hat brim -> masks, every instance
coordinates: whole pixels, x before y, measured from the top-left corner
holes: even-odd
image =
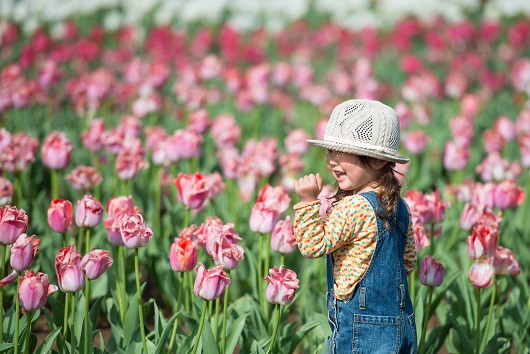
[[[410,161],[408,158],[385,153],[383,152],[367,149],[346,145],[336,143],[323,140],[307,140],[307,143],[311,145],[331,150],[354,154],[359,155],[372,157],[374,158],[401,164],[405,164]]]

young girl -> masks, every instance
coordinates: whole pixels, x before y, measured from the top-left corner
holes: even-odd
[[[412,225],[409,209],[400,195],[401,185],[394,172],[395,163],[408,163],[408,158],[398,156],[397,151],[400,141],[399,118],[394,110],[378,101],[366,100],[349,100],[335,107],[327,124],[323,140],[308,140],[309,144],[328,149],[326,164],[337,183],[337,191],[328,217],[324,221],[320,215],[320,203],[318,197],[323,185],[320,175],[309,174],[295,182],[295,191],[301,200],[295,207],[294,229],[300,251],[304,257],[313,258],[327,256],[327,275],[328,283],[327,302],[332,333],[329,339],[329,353],[413,353],[417,352],[415,319],[408,289],[407,278],[415,267],[416,258]]]

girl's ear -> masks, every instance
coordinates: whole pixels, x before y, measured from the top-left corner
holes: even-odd
[[[378,159],[373,159],[372,162],[372,167],[377,170],[379,170],[383,168],[388,162],[389,161],[386,161]]]

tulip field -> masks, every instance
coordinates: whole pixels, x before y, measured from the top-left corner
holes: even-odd
[[[415,313],[418,353],[530,353],[530,56],[530,18],[523,15],[491,19],[478,12],[453,22],[438,16],[427,21],[406,16],[389,27],[347,28],[313,12],[273,32],[261,27],[241,31],[226,23],[194,23],[185,28],[151,23],[144,27],[125,25],[111,30],[102,26],[97,15],[73,17],[62,23],[61,31],[46,23],[29,32],[13,20],[0,20],[0,353],[283,353],[327,353],[328,321],[326,303],[326,258],[306,259],[299,252],[293,230],[294,206],[299,200],[293,190],[294,181],[305,174],[320,172],[326,184],[320,197],[323,220],[336,184],[325,165],[325,151],[308,146],[306,139],[321,138],[333,106],[352,97],[380,100],[397,111],[401,125],[401,153],[412,160],[407,165],[397,166],[414,223],[417,266],[408,281]]]

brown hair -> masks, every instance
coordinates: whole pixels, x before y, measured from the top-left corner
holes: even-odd
[[[395,170],[396,162],[387,162],[384,166],[379,169],[376,178],[370,182],[378,188],[376,194],[378,203],[383,207],[376,211],[384,222],[387,229],[391,229],[388,220],[395,211],[398,202],[401,196],[401,190],[402,186],[396,175],[397,174],[404,176],[399,172]],[[333,205],[342,199],[347,196],[353,195],[355,191],[345,191],[340,189],[337,183],[335,187],[337,191],[333,197],[335,201]],[[359,161],[363,167],[371,167],[376,159],[371,157],[358,155]]]

